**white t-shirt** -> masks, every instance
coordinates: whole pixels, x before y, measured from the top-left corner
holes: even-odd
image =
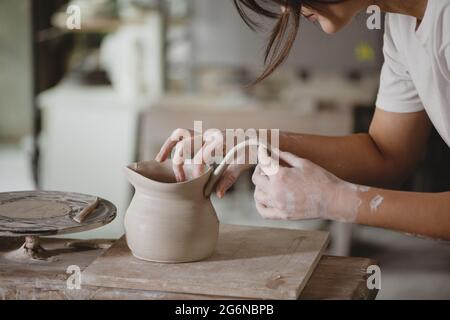
[[[381,74],[380,87],[376,104],[378,108],[389,112],[406,113],[425,110],[433,124],[446,143],[450,147],[450,0],[428,0],[428,5],[423,19],[417,31],[417,19],[413,17],[399,14],[387,14],[384,41],[384,54],[385,60]]]

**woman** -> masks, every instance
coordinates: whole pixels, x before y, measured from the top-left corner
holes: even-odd
[[[450,192],[432,194],[411,192],[394,191],[382,188],[399,182],[412,173],[424,153],[432,124],[450,147],[450,0],[319,0],[275,0],[269,1],[247,0],[235,0],[239,12],[248,25],[253,27],[257,24],[246,14],[250,11],[277,20],[266,53],[266,69],[257,82],[267,77],[285,60],[297,35],[301,15],[313,22],[318,22],[326,33],[335,33],[348,24],[354,16],[371,5],[378,5],[386,14],[384,49],[385,62],[382,71],[376,111],[368,133],[339,137],[328,137],[280,132],[280,159],[286,164],[274,176],[264,175],[264,167],[258,165],[252,178],[256,187],[254,197],[258,211],[265,218],[295,220],[309,218],[319,218],[356,223],[397,230],[412,234],[450,241]],[[241,172],[249,166],[231,166],[216,188],[217,196],[222,197]],[[176,145],[181,143],[172,136],[162,148],[157,157],[157,161],[164,161]]]

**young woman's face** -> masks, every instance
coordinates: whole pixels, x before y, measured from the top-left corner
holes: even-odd
[[[302,15],[312,22],[318,22],[325,33],[333,34],[339,31],[351,22],[351,21],[355,15],[368,6],[368,1],[362,0],[348,0],[340,3],[328,4],[322,3],[318,4],[314,4],[314,7],[304,5],[302,8]]]

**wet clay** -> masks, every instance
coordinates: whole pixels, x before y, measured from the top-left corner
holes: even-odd
[[[204,196],[204,188],[212,173],[212,168],[199,177],[180,183],[176,183],[171,161],[160,163],[156,161],[146,161],[131,165],[126,168],[128,179],[135,189],[135,194],[125,216],[125,228],[127,244],[135,257],[144,260],[168,263],[178,263],[202,260],[212,255],[216,246],[219,229],[219,222],[209,197]],[[189,168],[185,168],[188,173]]]
[[[30,199],[24,199],[13,202],[0,205],[0,216],[16,219],[33,219],[38,218],[43,219],[47,218],[60,217],[69,214],[71,210],[69,205],[64,204],[53,201]]]

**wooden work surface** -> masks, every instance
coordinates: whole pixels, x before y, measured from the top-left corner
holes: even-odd
[[[34,262],[25,264],[3,259],[1,253],[19,248],[23,239],[0,238],[0,299],[155,299],[226,299],[231,297],[165,292],[167,291],[124,289],[90,286],[82,283],[82,288],[78,290],[71,290],[67,288],[68,273],[66,273],[68,266],[73,265],[79,266],[83,272],[90,265],[112,245],[111,241],[99,240],[84,242],[72,242],[66,239],[43,239],[42,244],[49,252],[53,252],[55,260],[51,262]],[[317,266],[299,298],[304,299],[375,299],[378,290],[369,290],[366,285],[367,267],[376,263],[370,259],[343,257],[322,256]]]
[[[305,231],[220,224],[218,244],[213,255],[207,259],[198,262],[174,264],[164,264],[145,261],[135,258],[128,247],[124,237],[115,243],[109,250],[90,265],[82,274],[84,283],[92,286],[151,291],[166,291],[189,294],[215,295],[256,299],[297,299],[310,277],[328,244],[329,234],[323,231]]]

